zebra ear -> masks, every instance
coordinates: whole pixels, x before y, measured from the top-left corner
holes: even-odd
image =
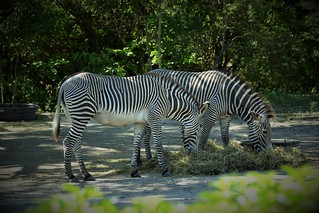
[[[252,117],[255,121],[260,121],[258,122],[262,121],[263,117],[263,116],[254,112],[250,112],[250,113]]]
[[[200,109],[200,113],[201,115],[204,114],[209,107],[210,105],[209,101],[205,101],[201,106]]]

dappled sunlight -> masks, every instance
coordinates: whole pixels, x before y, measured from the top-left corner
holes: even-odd
[[[63,163],[58,163],[60,164],[43,164],[38,166],[38,170],[52,170],[59,169],[63,167]]]
[[[84,130],[82,144],[82,154],[88,170],[96,178],[96,182],[84,182],[79,170],[79,166],[72,154],[72,166],[74,173],[80,180],[82,185],[93,185],[99,187],[107,197],[116,197],[121,204],[129,203],[131,199],[137,196],[142,197],[150,195],[165,195],[167,200],[186,201],[194,199],[194,195],[207,187],[208,181],[212,180],[219,176],[193,175],[181,175],[175,170],[170,178],[163,178],[156,159],[156,150],[152,139],[151,146],[153,157],[151,161],[146,161],[144,146],[142,142],[141,155],[143,164],[140,168],[139,172],[142,178],[130,178],[133,147],[134,126],[122,127],[107,127],[97,124],[91,124]],[[1,190],[6,192],[5,202],[19,196],[20,201],[27,199],[21,195],[27,194],[33,199],[39,197],[45,197],[49,194],[56,193],[61,190],[61,184],[69,181],[64,173],[63,146],[62,141],[70,129],[62,122],[60,140],[57,144],[53,141],[51,128],[37,129],[33,122],[32,131],[6,132],[0,132],[0,180]],[[306,151],[308,159],[318,162],[318,128],[319,122],[298,123],[273,125],[273,138],[290,138],[300,141],[300,148]],[[163,149],[171,155],[176,156],[179,151],[183,149],[183,145],[178,123],[170,120],[165,120],[162,133]],[[248,129],[246,124],[234,119],[230,126],[230,138],[237,142],[246,136]],[[220,142],[220,134],[219,125],[215,124],[210,134],[210,140]],[[181,164],[189,164],[189,157],[180,158]],[[165,158],[170,166],[175,162],[171,158]],[[235,155],[227,156],[222,162],[238,155],[236,151]],[[25,122],[23,127],[29,128]],[[236,178],[242,174],[238,172]],[[284,178],[278,175],[278,179]]]
[[[68,158],[70,149],[63,149],[63,141],[72,125],[66,114],[70,113],[75,122],[86,122],[91,116],[101,121],[96,114],[104,110],[121,112],[122,116],[114,116],[110,123],[121,123],[129,117],[134,121],[133,116],[126,116],[126,112],[149,104],[148,111],[152,111],[152,115],[140,113],[142,122],[147,116],[152,117],[162,105],[170,106],[161,111],[172,115],[176,112],[185,112],[185,99],[194,109],[203,104],[208,95],[214,95],[210,102],[211,112],[225,114],[255,111],[255,113],[271,111],[267,105],[265,109],[257,109],[260,101],[252,94],[256,91],[278,109],[280,116],[270,122],[287,121],[289,125],[273,126],[273,138],[298,140],[300,148],[319,163],[318,84],[318,1],[120,1],[78,1],[72,0],[44,1],[30,1],[8,0],[1,3],[1,77],[0,95],[3,103],[31,103],[39,105],[35,121],[0,122],[0,177],[10,178],[5,191],[1,188],[1,204],[9,205],[6,209],[1,207],[2,212],[21,212],[18,208],[39,198],[46,198],[59,192],[60,185],[69,181],[64,172],[64,153]],[[108,127],[99,124],[92,118],[83,132],[82,151],[83,160],[92,174],[99,173],[109,181],[111,174],[118,174],[127,168],[124,175],[130,175],[130,164],[133,148],[134,126]],[[107,196],[118,196],[124,200],[137,196],[169,194],[172,200],[188,203],[206,182],[190,182],[176,177],[175,172],[170,178],[162,178],[157,166],[142,173],[151,174],[144,179],[121,178],[120,182],[96,182]],[[181,79],[180,84],[187,82],[190,86],[188,98],[176,82],[158,84],[161,78],[153,76],[151,84],[136,84],[133,78],[128,78],[131,83],[124,85],[115,80],[125,76],[141,76],[154,68],[162,67],[195,72],[219,68],[229,76],[228,80],[217,77],[206,83],[204,78]],[[165,151],[174,152],[184,149],[178,122],[165,119],[162,131],[162,144]],[[114,76],[109,82],[93,82],[86,87],[84,77],[67,89],[61,85],[78,71]],[[229,138],[238,141],[248,138],[248,127],[234,118],[230,123]],[[60,111],[61,130],[59,142],[55,143],[52,136],[52,124],[55,108]],[[210,140],[222,142],[218,120],[209,135]],[[82,135],[79,128],[72,131],[70,141],[65,141],[68,146]],[[72,154],[72,168],[77,177],[81,176],[78,163]],[[234,156],[234,165],[240,152],[236,152],[215,161],[224,162]],[[156,158],[156,150],[152,141],[152,156]],[[178,195],[178,190],[187,186],[192,186]],[[79,186],[83,187],[92,183],[83,183],[83,177]],[[206,90],[208,94],[198,94]],[[228,96],[230,90],[236,91]],[[145,150],[141,153],[145,159]]]
[[[19,172],[23,170],[22,166],[18,165],[3,165],[1,166],[0,167],[0,180],[3,179],[9,179],[15,176],[17,172]]]
[[[91,169],[94,165],[95,168],[100,169],[108,169],[109,167],[107,164],[103,163],[104,164],[100,163],[101,164],[97,163],[91,162],[93,163],[90,163],[86,164],[90,166]]]
[[[144,199],[148,196],[162,196],[166,200],[176,201],[177,202],[190,201],[194,200],[194,195],[200,192],[203,188],[207,188],[208,183],[218,177],[208,176],[198,178],[192,177],[185,177],[163,178],[160,174],[156,173],[147,173],[141,172],[142,178],[133,178],[129,177],[129,170],[127,175],[120,175],[112,176],[108,178],[99,178],[99,180],[95,182],[91,182],[90,185],[94,185],[95,187],[103,190],[106,197],[111,198],[114,202],[118,204],[122,204],[129,203],[129,200],[133,198],[136,199]]]
[[[99,155],[99,157],[85,155],[85,159],[87,167],[94,176],[103,177],[116,174],[129,174],[130,172],[131,153],[119,153],[111,154],[109,153],[105,155]]]
[[[173,151],[177,151],[180,150],[181,146],[182,145],[170,145],[164,144],[163,146],[165,150]]]
[[[50,143],[43,143],[36,146],[40,148],[45,148],[43,149],[47,148],[51,150],[56,150],[63,151],[63,147],[62,143],[57,143],[54,142]]]
[[[109,159],[108,162],[113,163],[123,163],[128,164],[126,163],[130,162],[130,158],[119,158],[117,159]]]
[[[121,151],[114,149],[110,148],[106,148],[89,146],[82,146],[82,150],[85,150],[85,154],[89,154],[95,156],[93,155],[98,155],[108,153],[118,153]]]

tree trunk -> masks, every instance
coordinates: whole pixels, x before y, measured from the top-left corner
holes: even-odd
[[[151,51],[150,40],[150,36],[148,32],[149,25],[147,23],[146,35],[146,39],[147,51],[148,55],[147,53],[149,67],[148,68],[149,72],[150,71],[152,70],[152,66]]]
[[[158,28],[158,64],[159,68],[162,68],[161,55],[161,28],[162,16],[161,12],[162,14],[161,7],[162,1],[160,1],[158,16],[159,17]]]

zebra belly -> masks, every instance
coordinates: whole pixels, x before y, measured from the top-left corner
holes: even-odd
[[[127,114],[121,113],[122,114],[107,111],[103,111],[96,113],[95,117],[94,115],[94,120],[99,123],[104,125],[111,126],[123,126],[136,123],[140,123],[142,124],[147,123],[148,119],[148,113],[145,109],[144,111],[129,113],[125,113]]]

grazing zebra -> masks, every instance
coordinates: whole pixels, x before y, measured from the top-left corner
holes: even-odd
[[[85,180],[94,180],[93,176],[87,171],[82,157],[81,148],[81,144],[82,134],[86,126],[91,119],[95,119],[100,124],[112,126],[121,126],[130,124],[134,124],[134,139],[133,143],[134,147],[131,163],[132,166],[131,177],[139,177],[137,166],[137,159],[140,146],[142,133],[147,124],[150,128],[154,139],[154,143],[157,149],[158,163],[162,171],[162,175],[166,176],[170,174],[165,164],[162,152],[161,129],[163,118],[170,118],[178,121],[184,125],[185,129],[185,136],[184,147],[189,153],[197,148],[197,135],[199,128],[199,117],[204,114],[209,105],[208,101],[200,106],[196,100],[181,87],[168,78],[162,77],[157,74],[145,75],[130,77],[113,77],[100,75],[89,73],[81,73],[67,79],[62,85],[59,92],[57,107],[53,123],[54,137],[56,142],[58,140],[60,129],[60,109],[61,103],[67,117],[68,117],[71,123],[71,127],[67,135],[63,141],[64,149],[64,157],[65,173],[72,182],[79,182],[72,173],[71,164],[71,156],[73,152],[79,164],[81,172]]]
[[[184,87],[189,93],[193,94],[196,99],[201,102],[208,101],[210,102],[210,106],[205,114],[202,129],[200,136],[199,149],[203,149],[206,143],[213,125],[218,118],[220,122],[221,136],[223,144],[226,147],[229,143],[229,126],[232,115],[237,115],[246,122],[249,128],[249,140],[253,145],[257,152],[272,147],[271,138],[271,127],[269,118],[275,117],[271,105],[263,100],[258,94],[252,91],[244,81],[232,75],[228,75],[219,71],[192,72],[180,71],[174,71],[162,69],[157,69],[150,72],[151,73],[156,73],[172,79]],[[151,158],[151,152],[149,146],[150,132],[146,127],[144,134],[144,140],[147,159]],[[183,135],[183,126],[181,126],[182,132]]]

